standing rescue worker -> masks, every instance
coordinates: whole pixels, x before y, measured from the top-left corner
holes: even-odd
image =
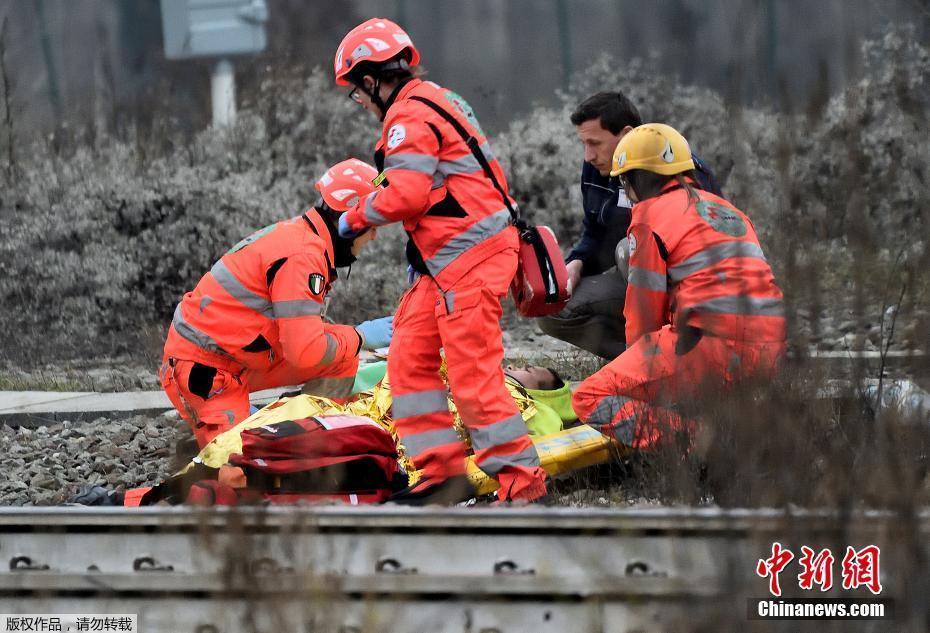
[[[533,500],[546,494],[545,475],[519,412],[506,389],[502,369],[501,300],[507,293],[517,267],[518,236],[504,202],[454,125],[422,100],[431,101],[472,135],[504,188],[505,178],[469,105],[457,93],[414,77],[412,71],[421,57],[405,31],[389,20],[377,18],[364,22],[345,36],[334,57],[336,84],[353,87],[349,96],[383,121],[382,135],[376,147],[376,164],[386,178],[385,187],[367,196],[340,218],[340,233],[347,237],[370,227],[401,221],[408,234],[407,257],[418,277],[402,298],[396,313],[387,369],[393,392],[392,414],[398,435],[421,476],[409,489],[407,498],[451,498],[464,473],[465,446],[455,432],[440,372],[440,348],[444,349],[452,397],[470,436],[479,467],[501,483],[500,500]]]
[[[701,394],[719,395],[738,378],[771,374],[785,350],[785,326],[782,297],[749,218],[724,198],[697,188],[691,151],[685,138],[670,126],[652,123],[636,127],[620,140],[614,154],[612,176],[618,176],[634,206],[628,236],[630,249],[628,285],[625,304],[627,350],[580,385],[572,400],[579,418],[629,447],[651,449],[669,439],[669,432],[691,426],[674,411],[674,404]]]
[[[239,242],[206,273],[192,292],[188,292],[176,308],[166,341],[160,375],[162,386],[181,415],[191,427],[200,447],[250,415],[249,392],[276,387],[306,383],[305,392],[331,397],[348,396],[355,378],[360,348],[373,349],[389,344],[392,316],[355,326],[330,324],[323,321],[324,299],[337,275],[336,268],[351,265],[363,245],[374,237],[374,230],[346,240],[338,235],[338,215],[360,198],[373,191],[377,170],[362,161],[351,159],[331,167],[315,185],[322,198],[317,206],[294,218],[265,227]]]

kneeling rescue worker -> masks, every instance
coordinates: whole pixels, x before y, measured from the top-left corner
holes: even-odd
[[[689,145],[684,137],[668,125],[651,123],[634,128],[617,144],[611,176],[618,176],[634,205],[629,233],[629,280],[624,311],[628,349],[579,386],[572,401],[580,418],[628,447],[649,450],[669,440],[674,433],[692,426],[674,410],[674,405],[699,395],[720,395],[739,378],[771,375],[785,351],[785,324],[781,291],[776,285],[750,219],[727,200],[698,188]]]
[[[465,447],[454,429],[440,372],[440,348],[444,348],[451,394],[472,442],[478,466],[501,483],[500,500],[533,500],[546,494],[545,475],[520,414],[505,387],[502,363],[501,300],[507,293],[517,267],[518,235],[503,201],[459,130],[470,135],[504,188],[505,178],[469,105],[456,93],[413,76],[421,57],[407,33],[391,21],[375,17],[347,33],[334,56],[336,84],[353,87],[348,95],[384,123],[376,149],[376,163],[386,179],[385,187],[368,195],[339,219],[340,233],[346,237],[372,227],[400,221],[410,237],[406,254],[417,279],[400,300],[387,365],[393,393],[392,415],[397,431],[421,477],[413,482],[408,495],[451,501],[457,484],[464,479]]]
[[[304,392],[335,398],[349,396],[357,369],[360,348],[375,349],[390,344],[392,316],[365,322],[356,327],[325,323],[322,318],[324,299],[337,275],[336,268],[351,265],[363,246],[375,236],[372,230],[348,239],[340,238],[337,228],[338,216],[360,198],[374,191],[375,168],[352,158],[331,167],[315,185],[323,199],[302,215],[262,228],[234,246],[205,274],[192,292],[188,292],[177,307],[168,333],[160,375],[162,385],[174,406],[191,427],[200,447],[250,415],[249,393],[259,390],[306,383]]]

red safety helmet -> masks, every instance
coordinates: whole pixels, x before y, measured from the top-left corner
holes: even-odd
[[[356,205],[360,199],[374,191],[376,187],[373,182],[379,175],[377,170],[372,166],[360,160],[352,158],[338,163],[327,170],[314,186],[320,192],[325,203],[334,211],[343,212]]]
[[[336,52],[334,63],[335,80],[338,85],[350,85],[347,76],[360,62],[371,62],[375,63],[386,62],[394,58],[404,51],[410,51],[406,62],[407,66],[415,66],[419,63],[420,55],[407,33],[395,23],[385,18],[372,18],[351,30],[343,39]]]

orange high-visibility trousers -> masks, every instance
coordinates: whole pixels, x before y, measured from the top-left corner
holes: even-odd
[[[213,368],[191,360],[176,359],[166,356],[160,370],[161,384],[172,403],[194,433],[198,445],[201,449],[215,437],[248,417],[250,409],[249,394],[264,389],[305,384],[308,392],[323,395],[346,395],[356,373],[357,362],[355,357],[348,357],[326,366],[313,368],[297,368],[282,359],[276,362],[266,371],[237,368]]]
[[[516,270],[517,254],[515,249],[510,248],[493,255],[467,272],[444,294],[432,277],[421,276],[405,294],[395,314],[394,329],[388,360],[388,374],[392,391],[392,415],[396,430],[408,455],[425,480],[437,482],[465,473],[465,446],[453,427],[453,419],[448,408],[447,389],[439,373],[441,363],[440,348],[444,349],[451,395],[470,437],[478,466],[501,483],[500,499],[534,499],[546,494],[545,475],[520,413],[505,386],[502,365],[504,349],[499,321],[502,315],[501,301]]]
[[[785,342],[743,342],[710,336],[691,329],[685,335],[667,325],[658,331],[645,334],[617,358],[584,381],[573,394],[573,406],[580,419],[626,446],[642,450],[654,449],[671,439],[676,432],[692,430],[693,422],[682,418],[675,410],[676,405],[689,400],[721,396],[739,379],[773,375],[785,351]]]

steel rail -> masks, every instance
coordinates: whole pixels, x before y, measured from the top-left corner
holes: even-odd
[[[756,561],[769,555],[773,540],[798,549],[802,544],[834,548],[840,558],[845,545],[880,544],[884,558],[883,582],[888,596],[902,595],[904,587],[922,572],[915,551],[925,551],[930,534],[930,512],[902,518],[890,512],[868,511],[845,514],[835,512],[698,508],[575,509],[569,508],[406,508],[387,505],[363,507],[332,506],[253,508],[0,508],[0,613],[137,613],[145,633],[291,631],[344,633],[410,631],[481,633],[575,631],[689,630],[685,625],[724,614],[745,621],[746,597],[766,597],[767,581],[755,575]]]
[[[0,532],[45,529],[80,530],[91,529],[139,529],[180,530],[205,526],[229,529],[231,519],[258,530],[305,527],[314,530],[341,529],[362,529],[482,531],[518,530],[523,531],[662,530],[677,531],[775,531],[784,529],[786,525],[799,524],[810,530],[861,529],[877,528],[902,519],[896,512],[880,510],[858,510],[847,513],[825,510],[781,509],[723,509],[715,507],[634,507],[619,509],[527,506],[506,508],[484,507],[462,507],[446,508],[435,506],[416,508],[389,504],[353,507],[342,505],[195,508],[184,506],[159,506],[128,509],[119,508],[67,506],[45,507],[0,507]],[[930,509],[909,517],[923,532],[930,532]]]

